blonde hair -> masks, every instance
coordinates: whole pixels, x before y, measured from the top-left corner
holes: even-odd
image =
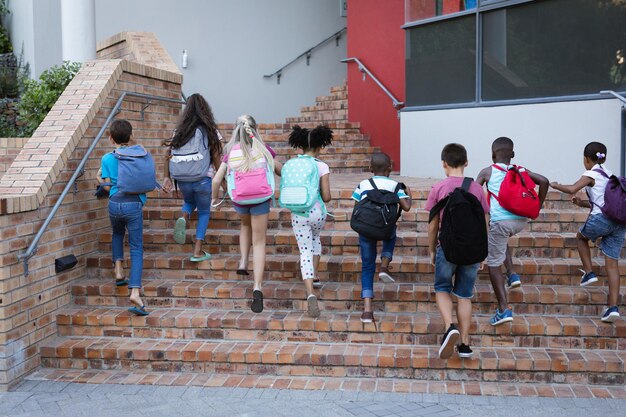
[[[232,133],[231,139],[226,146],[226,154],[229,154],[232,148],[239,143],[244,159],[243,163],[236,170],[244,172],[251,170],[250,169],[254,163],[253,153],[261,154],[264,157],[272,173],[274,170],[274,159],[264,143],[257,130],[257,124],[254,118],[249,115],[243,115],[237,118],[235,128]]]

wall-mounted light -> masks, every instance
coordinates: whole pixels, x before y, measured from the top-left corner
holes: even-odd
[[[183,50],[182,53],[181,62],[182,68],[186,69],[188,65],[188,55],[187,50]]]
[[[78,263],[77,258],[72,254],[59,258],[55,259],[55,271],[57,274],[72,268]]]

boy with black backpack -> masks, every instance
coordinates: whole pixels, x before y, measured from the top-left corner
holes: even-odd
[[[139,294],[142,284],[143,260],[143,206],[147,200],[146,193],[160,187],[156,180],[156,176],[154,162],[149,152],[140,145],[134,143],[132,136],[132,126],[128,121],[121,119],[112,122],[109,128],[109,139],[116,149],[102,157],[101,168],[98,174],[98,180],[102,188],[109,192],[109,215],[112,228],[112,259],[115,266],[116,286],[128,286],[130,290],[130,300],[134,305],[129,311],[140,316],[149,315]],[[123,268],[124,258],[124,236],[127,229],[131,260],[130,279],[126,279]]]
[[[401,210],[409,211],[411,206],[410,190],[404,185],[389,178],[392,168],[392,162],[388,155],[381,153],[372,155],[370,169],[374,176],[361,182],[354,191],[352,197],[355,201],[355,205],[351,219],[351,226],[359,235],[359,241],[362,264],[362,297],[364,301],[364,311],[361,317],[361,323],[373,323],[374,319],[371,302],[373,295],[373,280],[376,267],[377,249],[378,240],[383,242],[379,278],[386,282],[395,282],[389,274],[389,265],[393,257],[396,239],[396,223],[401,214]]]
[[[489,214],[489,208],[481,186],[470,178],[464,177],[464,170],[468,163],[466,150],[462,145],[453,143],[445,146],[441,154],[444,170],[447,178],[433,185],[424,208],[430,212],[428,238],[430,261],[435,268],[435,284],[436,302],[446,329],[439,352],[439,357],[444,360],[450,357],[459,338],[462,342],[456,347],[460,358],[469,358],[472,354],[469,335],[472,315],[471,300],[480,263],[487,257],[487,221]],[[453,305],[450,294],[457,296],[457,319],[459,323],[458,329],[452,321]]]
[[[490,320],[490,324],[494,326],[513,321],[513,314],[508,302],[502,266],[506,266],[507,284],[509,288],[515,288],[521,286],[521,279],[513,270],[512,258],[508,245],[509,238],[518,234],[525,228],[529,218],[533,219],[538,216],[548,191],[549,181],[543,176],[532,172],[523,167],[511,164],[511,160],[515,155],[513,141],[506,137],[499,137],[492,143],[492,165],[483,169],[477,177],[477,182],[482,186],[486,184],[490,199],[489,252],[487,263],[491,283],[498,302],[498,307],[494,315]],[[538,183],[539,191],[534,190]]]

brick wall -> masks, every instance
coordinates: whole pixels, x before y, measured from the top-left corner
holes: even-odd
[[[97,44],[97,59],[125,59],[142,64],[162,69],[175,74],[181,74],[179,69],[153,33],[145,32],[122,32]]]
[[[121,94],[123,90],[172,98],[180,98],[182,78],[180,74],[126,60],[87,61],[60,98],[42,124],[24,146],[0,181],[0,316],[0,389],[6,389],[39,365],[38,344],[56,334],[56,311],[70,302],[70,284],[85,274],[85,255],[96,250],[99,231],[110,226],[105,201],[99,201],[93,196],[96,174],[101,156],[112,149],[107,138],[103,138],[87,163],[85,173],[77,182],[77,192],[68,195],[41,241],[37,253],[29,262],[30,275],[25,277],[22,263],[16,257],[26,249],[57,199]],[[152,151],[158,165],[162,165],[161,141],[170,135],[181,109],[181,105],[155,101],[146,110],[142,121],[140,111],[147,100],[127,97],[117,118],[128,118],[133,123],[135,139]],[[80,260],[75,268],[57,275],[54,271],[54,259],[72,253]]]
[[[28,138],[0,138],[0,177],[4,174],[15,158],[21,150],[24,144],[27,142]]]

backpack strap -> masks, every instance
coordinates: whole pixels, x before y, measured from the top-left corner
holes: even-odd
[[[446,206],[449,200],[449,196],[446,196],[445,198],[441,200],[430,210],[429,219],[428,223],[430,223],[434,218],[438,216],[440,211]]]
[[[599,173],[603,176],[608,179],[610,178],[606,172],[604,170],[600,169],[594,169],[591,171]]]
[[[465,177],[464,179],[461,187],[464,191],[469,192],[469,189],[473,180],[473,179],[469,177]]]
[[[492,163],[492,167],[504,172],[508,171],[506,170],[508,169],[505,169],[494,163],[493,165]]]
[[[373,189],[378,191],[379,190],[373,179],[374,178],[369,178],[369,181],[373,188]]]

